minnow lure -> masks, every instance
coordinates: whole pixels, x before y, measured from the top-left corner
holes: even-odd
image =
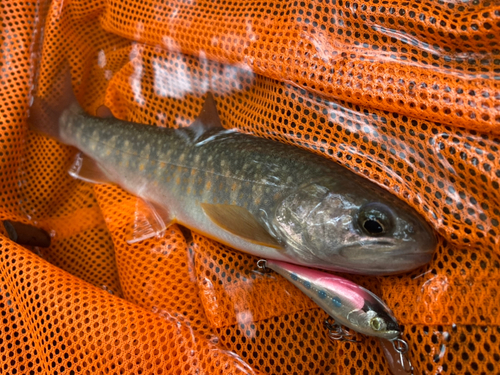
[[[415,210],[383,189],[330,160],[300,148],[222,128],[213,97],[209,93],[201,114],[190,127],[177,129],[153,127],[109,118],[97,118],[88,115],[76,104],[52,116],[54,120],[43,123],[44,116],[36,115],[41,105],[36,99],[32,111],[32,126],[83,152],[72,170],[73,175],[87,181],[114,183],[145,201],[143,217],[149,228],[138,228],[130,240],[137,241],[159,233],[172,223],[178,223],[238,250],[257,256],[324,269],[367,274],[390,274],[410,270],[429,262],[436,245],[433,231]]]
[[[401,363],[407,372],[412,372],[412,367],[406,355],[408,351],[408,344],[401,337],[401,329],[391,310],[380,298],[368,290],[344,278],[319,271],[279,261],[269,260],[259,260],[257,264],[260,269],[271,269],[289,281],[321,307],[335,321],[334,325],[329,321],[324,323],[329,332],[329,338],[336,340],[346,340],[353,341],[348,333],[341,328],[342,325],[362,334],[388,340],[392,342],[394,350],[399,354]]]

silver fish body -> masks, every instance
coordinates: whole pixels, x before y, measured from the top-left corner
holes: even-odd
[[[400,337],[401,331],[395,317],[387,305],[372,292],[344,278],[316,270],[306,268],[283,262],[269,260],[264,262],[266,268],[271,269],[285,278],[298,288],[333,318],[336,324],[346,326],[360,333],[389,340],[394,340]]]
[[[108,180],[161,209],[165,223],[177,222],[234,248],[267,259],[274,259],[324,269],[367,274],[390,274],[410,270],[429,262],[437,242],[433,231],[415,210],[383,189],[327,159],[297,147],[205,124],[218,122],[214,101],[209,119],[199,117],[193,126],[179,129],[160,128],[122,121],[112,118],[104,119],[92,117],[75,107],[66,110],[60,118],[58,138],[63,142],[74,146],[96,162]],[[210,106],[210,97],[204,107]]]

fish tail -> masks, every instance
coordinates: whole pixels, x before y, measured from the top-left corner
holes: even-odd
[[[60,123],[64,123],[66,117],[73,113],[82,111],[74,94],[71,83],[71,76],[68,69],[67,74],[58,82],[55,83],[49,91],[47,95],[42,96],[38,93],[34,96],[32,104],[29,111],[29,120],[28,118],[29,129],[55,139],[61,141]]]

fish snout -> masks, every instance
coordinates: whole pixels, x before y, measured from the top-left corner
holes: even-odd
[[[352,272],[377,275],[392,274],[397,273],[406,272],[426,264],[431,260],[436,246],[436,240],[434,235],[427,238],[417,239],[409,241],[399,241],[391,239],[361,243],[344,247],[340,249],[339,254],[345,264],[351,268]]]

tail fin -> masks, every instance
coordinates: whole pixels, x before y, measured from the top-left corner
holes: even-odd
[[[69,68],[66,73],[49,88],[45,90],[42,96],[40,87],[30,108],[29,119],[28,121],[30,130],[40,133],[60,141],[59,123],[61,118],[65,112],[71,108],[72,112],[76,108],[80,108],[72,88]]]

